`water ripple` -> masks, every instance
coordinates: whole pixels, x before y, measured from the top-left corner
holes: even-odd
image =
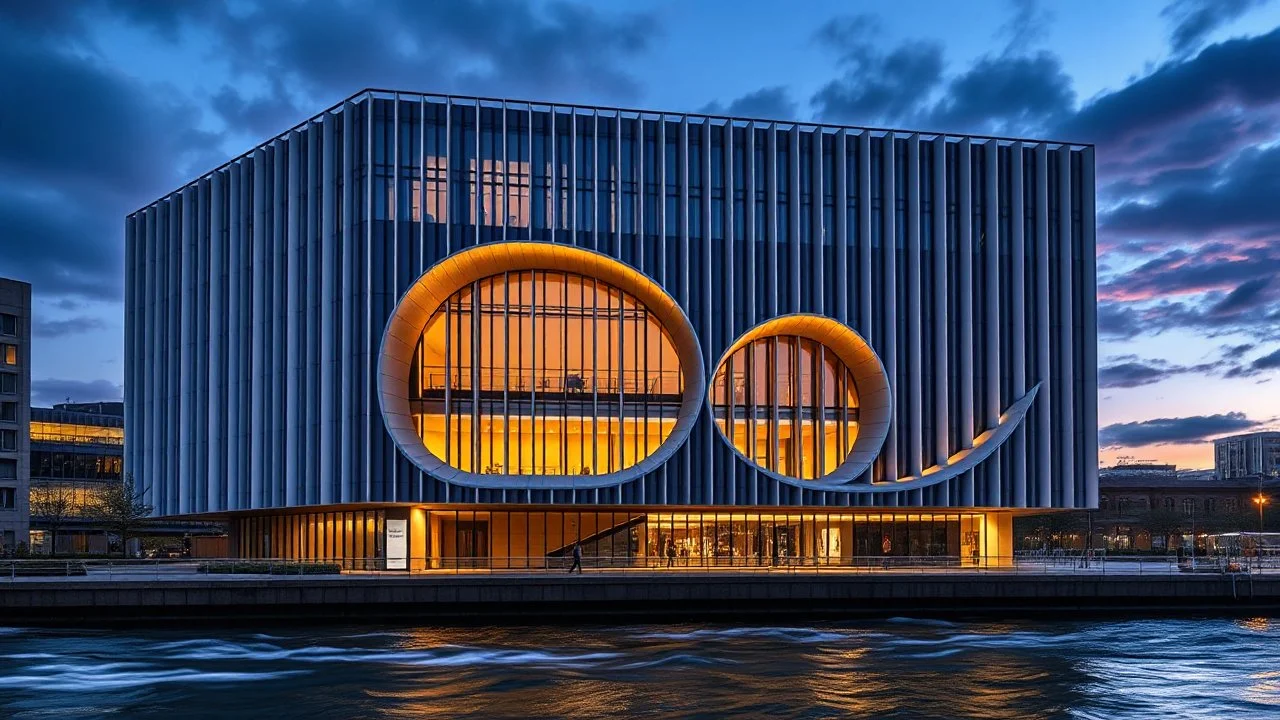
[[[0,630],[0,716],[30,718],[127,717],[192,718],[461,717],[737,717],[1060,718],[1124,720],[1157,716],[1163,720],[1280,717],[1280,625],[1267,619],[1138,620],[1117,622],[965,623],[898,618],[888,622],[787,627],[715,626],[638,626],[607,629],[513,628],[261,629],[255,632]]]

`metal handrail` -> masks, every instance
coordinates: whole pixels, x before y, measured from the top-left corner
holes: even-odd
[[[1079,556],[982,556],[962,558],[952,556],[847,556],[835,558],[734,556],[717,558],[640,556],[636,557],[582,556],[582,570],[592,574],[699,572],[747,574],[925,574],[980,573],[1030,575],[1171,575],[1235,571],[1259,573],[1280,572],[1280,558],[1268,557],[1260,563],[1237,562],[1238,570],[1233,569],[1227,557],[1214,556],[1178,559],[1174,556],[1112,556],[1091,558]],[[531,556],[494,558],[447,557],[373,558],[332,557],[301,560],[286,558],[79,559],[69,558],[0,559],[0,581],[61,578],[162,580],[166,579],[263,578],[354,576],[550,575],[567,572],[572,564],[572,557]]]

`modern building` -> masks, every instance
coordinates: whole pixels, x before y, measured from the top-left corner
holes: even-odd
[[[14,552],[28,537],[28,433],[30,389],[30,355],[31,286],[24,282],[0,278],[0,552]]]
[[[1215,471],[1220,479],[1252,478],[1275,479],[1280,478],[1280,431],[1262,431],[1225,437],[1214,440]]]
[[[323,557],[403,569],[464,564],[543,567],[581,541],[585,555],[620,564],[842,563],[879,555],[944,556],[969,562],[1011,555],[1011,515],[1036,508],[1087,508],[1097,504],[1094,150],[1089,145],[365,90],[131,214],[126,221],[126,469],[142,479],[159,514],[230,519],[233,551],[245,556]]]
[[[94,516],[93,509],[104,489],[123,481],[124,420],[123,402],[100,403],[65,403],[49,408],[31,407],[30,440],[31,486],[30,490],[31,548],[36,553],[106,553],[109,548],[109,539]]]

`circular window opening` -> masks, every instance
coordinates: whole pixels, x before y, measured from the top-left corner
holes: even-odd
[[[713,417],[723,437],[744,457],[768,473],[785,481],[821,480],[825,483],[850,484],[868,470],[883,446],[892,418],[892,399],[885,370],[873,349],[854,330],[834,319],[816,315],[798,314],[777,317],[751,329],[726,350],[718,365],[708,394]]]
[[[729,354],[718,369],[712,385],[712,405],[717,427],[741,454],[767,470],[797,479],[817,479],[832,473],[851,452],[858,435],[859,400],[855,376],[834,351],[814,339],[794,336],[769,336],[748,341]]]
[[[478,475],[581,476],[609,475],[633,466],[654,454],[673,432],[683,409],[686,380],[677,348],[666,328],[643,302],[628,292],[603,281],[572,272],[536,269],[504,272],[476,280],[449,295],[430,315],[414,347],[408,383],[409,411],[417,435],[430,454],[461,471]]]

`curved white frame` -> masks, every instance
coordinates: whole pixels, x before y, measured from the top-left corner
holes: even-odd
[[[902,477],[896,480],[879,482],[835,484],[822,481],[806,481],[779,476],[782,481],[807,489],[846,492],[867,493],[895,492],[929,487],[954,478],[972,469],[989,457],[1011,437],[1026,415],[1041,387],[1038,383],[1011,405],[999,418],[996,424],[974,438],[972,445],[950,456],[946,463],[933,466],[924,470],[918,475]]]
[[[378,398],[385,425],[396,447],[420,469],[438,479],[461,486],[492,489],[588,489],[614,486],[641,478],[667,461],[686,441],[696,421],[707,389],[702,351],[691,323],[676,301],[651,279],[624,263],[594,251],[568,245],[543,242],[504,242],[481,245],[452,254],[430,268],[414,282],[399,300],[383,333],[379,356]],[[670,336],[680,361],[685,383],[682,403],[671,433],[651,455],[625,469],[599,476],[480,474],[458,469],[430,452],[414,430],[408,401],[408,383],[414,348],[430,317],[452,294],[471,283],[505,272],[533,270],[568,271],[599,280],[632,295],[654,315]]]

